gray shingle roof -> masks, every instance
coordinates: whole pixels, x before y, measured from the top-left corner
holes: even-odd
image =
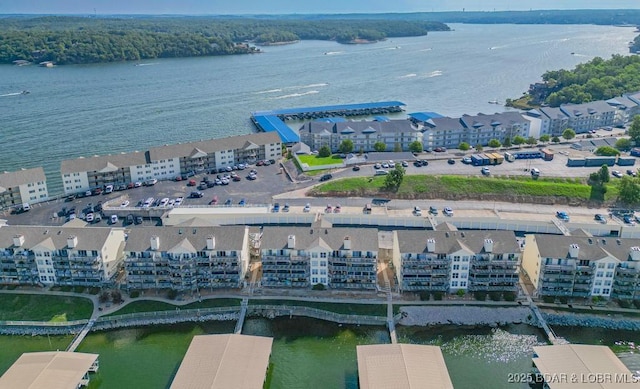
[[[468,115],[463,115],[459,120],[468,128],[489,128],[500,125],[507,126],[522,123],[527,123],[520,113],[512,112],[502,112],[504,113],[486,114],[479,114],[474,116]]]
[[[459,118],[443,117],[433,118],[425,122],[425,126],[429,128],[437,128],[443,130],[456,130],[464,128],[464,126]]]
[[[344,238],[348,236],[351,241],[351,250],[360,251],[378,251],[378,230],[374,228],[334,228],[302,227],[271,227],[265,226],[263,230],[261,249],[269,249],[278,250],[287,248],[289,234],[295,236],[295,250],[305,250],[320,245],[332,250],[339,250],[343,249]]]
[[[310,122],[300,128],[301,133],[305,132],[315,134],[326,132],[336,134],[388,133],[393,132],[405,132],[418,131],[418,129],[410,120],[403,119],[399,120],[391,120],[382,122],[378,121],[350,121],[334,123],[318,122]]]
[[[281,143],[280,137],[277,132],[264,132],[231,137],[179,144],[167,145],[149,149],[149,157],[150,161],[155,161],[178,157],[186,157],[193,154],[195,148],[209,154],[225,150],[235,150],[250,147],[254,144],[258,146],[274,143]]]
[[[561,105],[560,110],[570,117],[575,118],[580,117],[584,117],[595,114],[601,114],[604,112],[614,112],[615,108],[603,101],[600,100],[587,103],[579,104],[565,104]]]
[[[493,242],[493,248],[492,253],[499,254],[512,253],[516,253],[520,251],[514,232],[510,231],[485,231],[481,230],[467,231],[430,231],[398,230],[397,234],[400,251],[402,253],[427,253],[427,239],[434,239],[436,243],[435,253],[444,254],[449,254],[459,250],[464,247],[474,253],[480,253],[484,252],[484,243],[485,239],[491,239]]]
[[[171,227],[165,226],[163,227],[133,228],[129,233],[126,242],[125,251],[130,252],[142,252],[151,250],[151,238],[156,235],[159,239],[159,251],[169,251],[177,247],[189,248],[189,250],[202,251],[206,249],[206,240],[208,236],[214,236],[215,240],[215,250],[242,250],[246,227],[244,226],[208,227]]]
[[[0,175],[0,187],[5,188],[10,188],[17,187],[20,185],[42,181],[45,181],[46,179],[44,171],[42,167],[36,167],[38,168],[25,169],[12,172],[5,172]]]
[[[601,259],[609,255],[611,255],[622,261],[628,260],[631,247],[640,247],[640,239],[624,238],[573,236],[551,235],[540,235],[536,234],[535,238],[541,258],[567,258],[569,253],[569,246],[575,243],[579,247],[577,260],[588,260],[592,261]]]
[[[37,245],[44,243],[48,245],[53,249],[63,249],[67,248],[67,239],[71,236],[77,236],[77,241],[76,250],[99,250],[105,243],[112,231],[112,228],[86,228],[50,226],[5,226],[0,228],[0,248],[5,248],[14,247],[14,236],[19,235],[23,235],[25,240],[22,247],[29,249]]]
[[[559,108],[551,107],[542,107],[538,110],[547,117],[552,120],[561,119],[568,119],[568,116],[562,112]]]
[[[121,168],[148,164],[145,152],[132,152],[130,153],[126,153],[110,155],[87,157],[88,158],[82,157],[70,160],[63,160],[61,164],[61,174],[68,174],[77,172],[110,171],[115,171]]]

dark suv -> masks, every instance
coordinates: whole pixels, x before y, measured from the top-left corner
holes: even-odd
[[[320,181],[325,181],[329,180],[333,178],[331,174],[323,174],[325,175],[321,176]]]

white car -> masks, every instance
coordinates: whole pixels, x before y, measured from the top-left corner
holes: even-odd
[[[388,163],[383,163],[382,166],[382,168],[387,169],[390,167]]]
[[[303,209],[303,212],[307,213],[310,212],[310,205],[308,202]]]
[[[622,172],[621,172],[617,170],[613,170],[611,173],[614,177],[618,178],[622,178],[623,176]]]
[[[491,173],[489,168],[488,167],[484,167],[481,169],[481,173],[484,175],[490,175],[490,173]]]
[[[173,207],[175,205],[175,201],[174,199],[170,199],[167,205],[170,207]]]
[[[443,210],[443,214],[447,216],[453,216],[453,212],[452,208],[448,207],[445,207]]]
[[[413,213],[416,216],[422,216],[421,208],[418,206],[414,206]]]
[[[85,217],[85,221],[88,222],[93,222],[94,220],[94,214],[92,213],[88,213]]]
[[[118,222],[118,216],[116,215],[111,215],[110,219],[110,223],[113,224],[119,223]]]
[[[122,202],[120,206],[124,208],[125,207],[129,206],[130,203],[129,200],[126,200]]]
[[[168,205],[169,201],[169,198],[165,198],[161,199],[161,200],[159,204],[159,206],[163,207]]]
[[[182,203],[184,199],[183,197],[177,197],[175,200],[175,201],[174,205],[176,206],[180,206]]]

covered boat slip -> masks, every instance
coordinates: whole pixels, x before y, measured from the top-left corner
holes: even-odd
[[[454,389],[440,348],[436,346],[404,344],[381,344],[379,345],[365,345],[357,346],[357,353],[359,380],[359,389],[386,389],[390,388],[401,389]]]
[[[194,337],[171,385],[170,389],[226,389],[230,388],[257,389],[263,388],[269,361],[273,339],[266,337],[232,334],[224,334],[222,335],[199,335]]]
[[[638,388],[638,380],[607,346],[579,345],[568,345],[541,346],[534,347],[534,353],[533,362],[539,372],[541,378],[545,380],[545,387],[552,389],[613,389]]]
[[[0,379],[0,389],[75,389],[89,384],[88,371],[97,371],[97,362],[98,354],[93,354],[70,352],[34,352],[22,354],[18,359]]]

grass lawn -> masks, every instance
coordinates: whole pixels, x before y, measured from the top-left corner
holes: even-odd
[[[327,157],[320,157],[316,155],[300,155],[298,157],[301,162],[311,166],[333,165],[342,163],[342,159],[338,155],[334,155]]]
[[[342,314],[361,315],[386,316],[386,305],[382,304],[364,304],[342,303],[331,303],[307,301],[289,300],[249,300],[249,305],[285,305],[309,307]]]
[[[469,177],[453,175],[434,176],[428,175],[406,175],[397,193],[401,194],[437,194],[441,195],[452,194],[458,195],[462,193],[477,194],[491,194],[539,196],[556,196],[580,199],[589,199],[591,195],[591,187],[586,184],[583,179],[567,178],[542,178],[535,180],[525,176],[507,177]],[[320,195],[329,192],[347,192],[357,194],[381,192],[386,177],[359,177],[336,180],[321,185],[313,189],[311,193]],[[609,184],[605,200],[616,198],[618,192],[616,184]]]
[[[181,306],[159,301],[145,300],[137,300],[130,303],[120,309],[105,316],[110,316],[128,314],[132,313],[161,311],[174,310],[178,307],[181,309],[196,309],[233,306],[240,306],[241,300],[239,299],[207,299],[200,302],[196,302]]]
[[[16,294],[0,294],[0,320],[54,321],[58,322],[63,321],[70,321],[90,318],[93,311],[93,303],[88,298],[44,295]]]

